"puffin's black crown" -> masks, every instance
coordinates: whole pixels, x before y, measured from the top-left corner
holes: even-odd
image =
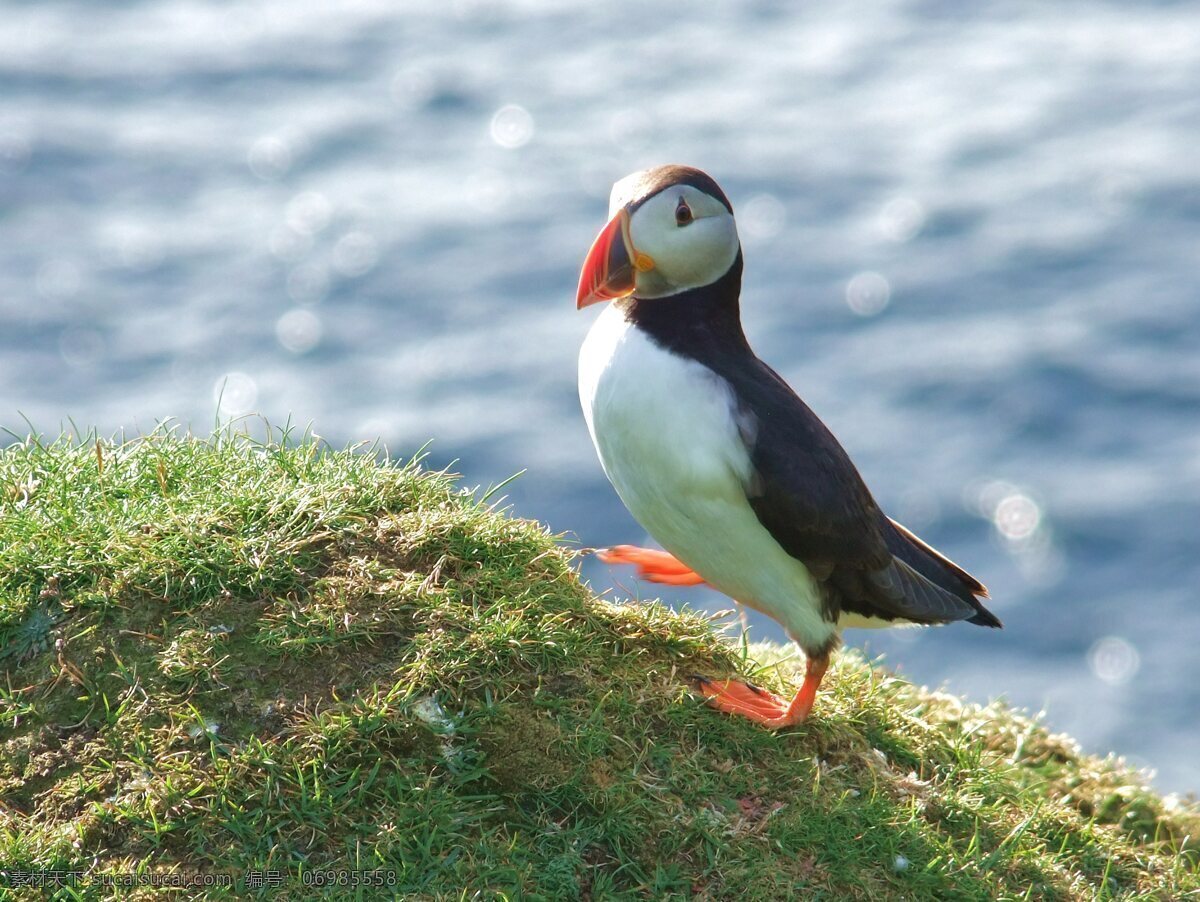
[[[647,170],[639,186],[640,190],[636,198],[630,205],[631,212],[659,193],[672,187],[683,185],[688,185],[702,191],[720,201],[732,215],[732,205],[716,181],[706,173],[696,168],[677,164],[670,164]]]

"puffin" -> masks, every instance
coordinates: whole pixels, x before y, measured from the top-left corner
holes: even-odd
[[[669,585],[708,585],[777,621],[806,657],[805,678],[789,701],[744,681],[694,676],[694,686],[713,708],[777,730],[805,722],[844,628],[944,624],[959,621],[998,629],[1002,622],[979,601],[989,593],[980,581],[882,511],[839,441],[778,373],[754,354],[739,319],[743,257],[732,205],[716,181],[700,169],[669,164],[630,174],[613,185],[608,220],[584,259],[577,290],[577,310],[604,303],[579,352],[578,386],[584,416],[603,470],[626,508],[663,550],[623,544],[597,552],[606,563],[634,565],[640,578]]]

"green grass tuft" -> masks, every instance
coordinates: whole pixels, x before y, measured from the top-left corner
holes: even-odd
[[[99,874],[233,874],[234,887],[207,891],[213,898],[610,898],[1013,899],[1178,898],[1199,893],[1200,816],[1194,806],[1161,798],[1118,761],[1083,756],[1071,742],[1000,706],[981,708],[901,682],[849,653],[836,662],[810,723],[776,735],[709,710],[688,694],[685,674],[744,674],[779,691],[798,684],[797,662],[787,649],[753,645],[746,654],[714,633],[709,619],[654,604],[613,604],[597,598],[578,579],[571,551],[538,524],[505,516],[443,474],[382,460],[373,450],[334,451],[309,441],[262,444],[229,432],[203,441],[164,430],[132,442],[20,441],[0,455],[0,870],[71,870],[89,875],[63,898],[139,898],[179,891],[98,887]],[[325,871],[377,872],[391,887],[312,887]],[[253,870],[277,870],[285,887],[253,886]],[[42,898],[44,889],[6,889],[13,898]]]

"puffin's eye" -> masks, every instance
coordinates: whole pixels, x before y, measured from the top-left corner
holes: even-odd
[[[677,226],[685,226],[693,221],[693,214],[683,197],[680,197],[677,205],[675,209],[675,217]]]

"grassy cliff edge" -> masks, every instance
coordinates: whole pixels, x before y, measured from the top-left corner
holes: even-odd
[[[442,474],[307,442],[262,444],[232,433],[202,440],[163,431],[126,443],[25,440],[0,451],[0,897],[44,898],[45,888],[15,886],[31,874],[62,870],[63,898],[140,898],[182,892],[173,888],[104,886],[121,875],[229,875],[232,886],[204,889],[211,897],[618,898],[1009,899],[1182,898],[1199,893],[1200,814],[1193,805],[1159,797],[1119,761],[1085,756],[1068,740],[999,705],[983,708],[903,682],[850,654],[839,657],[809,724],[775,734],[709,710],[688,694],[686,674],[742,674],[777,690],[798,684],[797,663],[788,648],[732,645],[703,617],[653,604],[612,603],[592,595],[573,569],[573,552],[537,523],[513,519]]]

